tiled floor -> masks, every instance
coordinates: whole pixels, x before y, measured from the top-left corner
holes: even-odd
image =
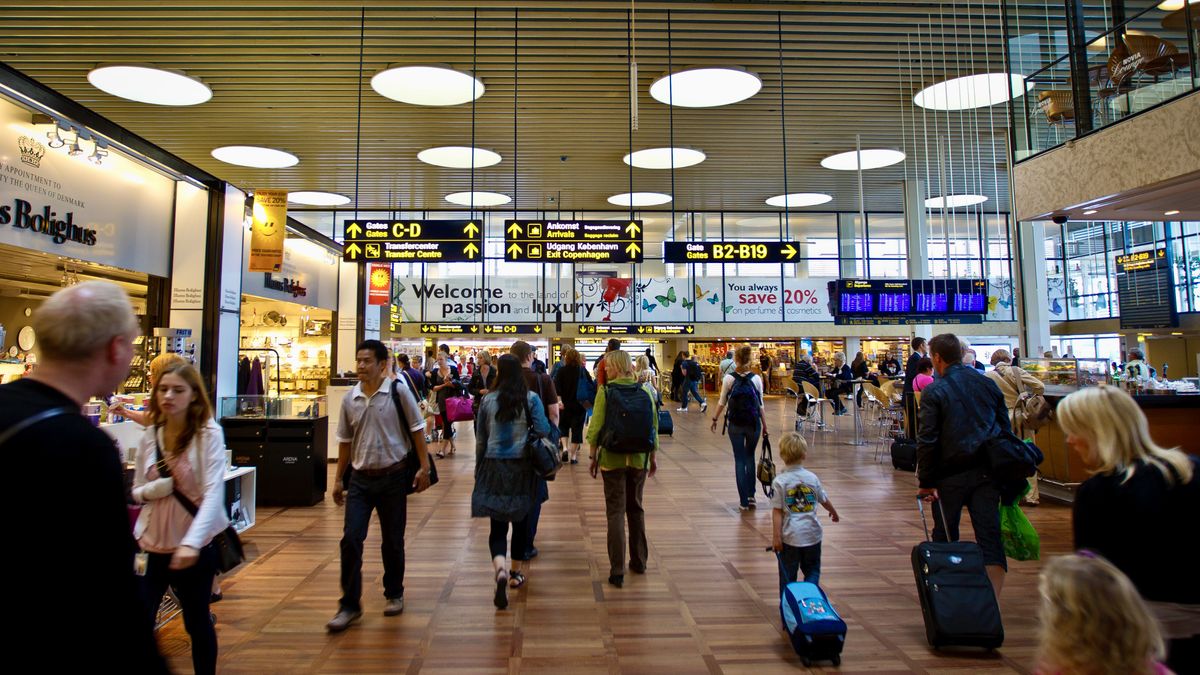
[[[468,517],[474,459],[469,430],[463,424],[458,455],[440,462],[441,484],[409,501],[405,611],[400,617],[382,617],[381,565],[374,525],[366,550],[364,619],[342,635],[327,636],[323,626],[336,610],[342,513],[329,499],[314,508],[259,509],[259,523],[246,537],[251,561],[224,581],[225,600],[215,606],[223,672],[600,673],[760,673],[804,671],[780,629],[775,559],[763,550],[770,540],[770,511],[760,493],[758,512],[738,512],[728,439],[708,432],[705,416],[696,410],[676,417],[676,437],[665,440],[657,477],[648,482],[645,495],[651,560],[646,576],[629,575],[622,590],[608,585],[602,485],[588,476],[583,464],[565,467],[551,487],[537,541],[541,554],[532,564],[526,589],[513,593],[509,611],[494,610],[486,522]],[[843,519],[836,525],[825,519],[822,583],[850,627],[840,672],[1029,672],[1036,643],[1039,562],[1012,563],[1002,600],[1007,642],[997,654],[936,653],[927,646],[909,560],[911,547],[923,537],[914,501],[915,477],[875,461],[873,448],[844,444],[850,435],[821,434],[806,464],[820,476]],[[1067,552],[1070,542],[1069,509],[1045,504],[1027,513],[1042,537],[1043,557]],[[178,672],[191,672],[187,639],[180,620],[162,630],[161,642]],[[771,429],[776,437],[793,423],[785,400],[769,401]],[[850,416],[838,420],[851,430]]]

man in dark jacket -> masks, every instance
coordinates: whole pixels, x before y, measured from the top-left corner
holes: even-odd
[[[998,507],[1000,494],[994,482],[987,474],[986,457],[980,446],[986,441],[999,436],[1009,428],[1009,417],[1003,394],[993,380],[962,364],[963,346],[954,334],[942,334],[933,338],[929,345],[935,370],[939,377],[923,390],[920,411],[920,431],[917,437],[917,470],[920,494],[928,502],[941,501],[941,509],[934,508],[934,542],[957,541],[959,537],[959,523],[963,506],[969,510],[976,540],[981,547],[987,571],[998,598],[1007,568],[1001,537]]]
[[[928,348],[925,338],[917,336],[912,338],[910,345],[912,349],[905,368],[905,379],[903,385],[903,400],[905,411],[906,437],[914,440],[917,435],[917,408],[915,400],[913,384],[918,372],[918,364],[922,358],[928,355]]]

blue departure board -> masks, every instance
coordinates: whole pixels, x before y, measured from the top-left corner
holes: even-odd
[[[945,313],[948,309],[948,294],[944,289],[940,290],[918,291],[914,288],[913,297],[915,311],[919,313]]]
[[[983,280],[950,280],[949,285],[953,291],[952,312],[959,314],[985,314],[987,306],[987,282]]]
[[[840,312],[844,314],[869,314],[874,313],[874,295],[868,290],[866,291],[842,291],[840,295]]]
[[[872,281],[877,300],[877,311],[882,314],[906,314],[911,312],[912,303],[910,281]]]

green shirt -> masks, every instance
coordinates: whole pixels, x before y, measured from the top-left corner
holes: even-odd
[[[605,452],[604,448],[598,447],[598,457],[600,469],[606,471],[625,468],[649,469],[651,453],[640,453],[630,454]],[[599,446],[599,439],[605,416],[606,402],[605,386],[598,386],[586,437],[588,444],[592,446]],[[659,450],[658,427],[658,418],[656,409],[653,419],[655,451]],[[634,377],[621,377],[607,384],[637,384]],[[643,384],[642,388],[655,402],[656,396],[649,384]]]

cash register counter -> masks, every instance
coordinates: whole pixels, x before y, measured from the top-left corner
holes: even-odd
[[[1140,394],[1133,397],[1147,417],[1151,436],[1158,445],[1165,447],[1178,447],[1191,454],[1200,455],[1200,435],[1196,434],[1196,421],[1200,413],[1200,395],[1160,394]],[[1073,502],[1074,491],[1078,484],[1090,476],[1081,459],[1066,446],[1065,435],[1053,417],[1047,424],[1034,435],[1034,440],[1045,455],[1045,460],[1040,467],[1042,496],[1069,503]],[[1054,407],[1076,388],[1051,386],[1046,387],[1045,398]]]

